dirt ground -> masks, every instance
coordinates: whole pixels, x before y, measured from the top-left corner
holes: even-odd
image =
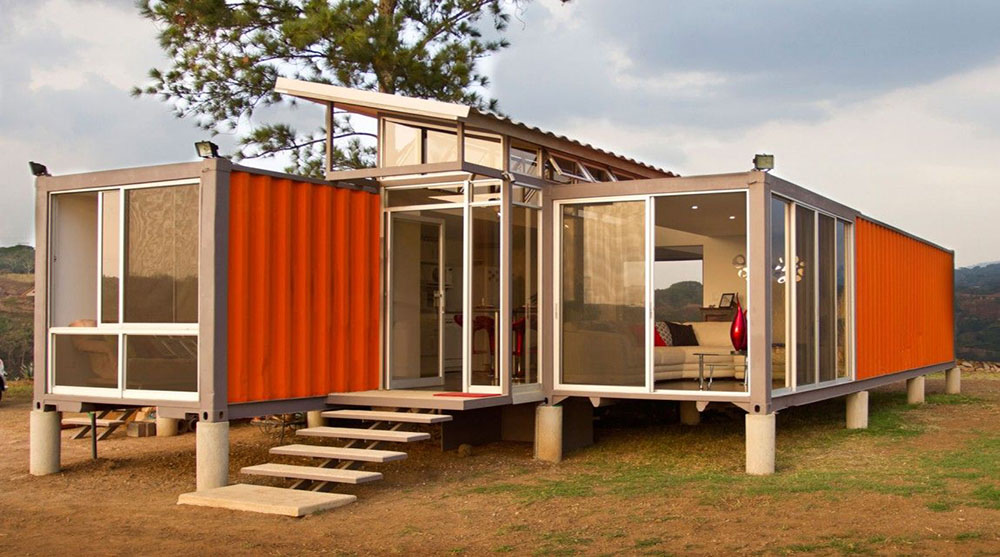
[[[963,378],[963,396],[943,396],[943,377],[928,379],[928,405],[906,406],[902,384],[872,393],[870,430],[846,432],[842,399],[782,412],[778,417],[778,472],[767,479],[743,475],[743,422],[738,412],[711,408],[697,428],[679,425],[670,405],[621,405],[598,416],[595,446],[575,452],[558,466],[534,462],[528,444],[498,443],[475,448],[471,457],[438,450],[431,442],[408,447],[409,460],[372,467],[386,474],[383,482],[336,490],[359,495],[356,504],[300,519],[175,505],[178,494],[193,490],[195,436],[188,434],[172,438],[129,438],[121,431],[100,444],[100,460],[91,461],[88,440],[63,439],[62,473],[38,478],[27,475],[29,392],[22,386],[0,404],[0,553],[18,555],[65,553],[110,555],[145,554],[408,554],[662,555],[673,554],[817,554],[1000,555],[1000,376],[982,374]],[[237,477],[239,467],[268,461],[267,449],[279,443],[249,423],[231,428],[231,481],[265,481]]]

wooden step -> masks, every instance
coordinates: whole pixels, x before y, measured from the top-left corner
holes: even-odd
[[[424,424],[434,424],[452,421],[452,415],[406,412],[379,411],[346,409],[342,410],[325,411],[321,415],[328,418],[348,419],[374,421],[396,422]]]
[[[407,453],[395,451],[375,450],[296,444],[283,446],[275,447],[270,449],[271,454],[305,457],[380,463],[401,460],[407,458]]]
[[[356,496],[343,494],[325,493],[248,484],[235,484],[223,487],[182,494],[178,499],[178,504],[192,505],[300,517],[311,513],[342,506],[356,501]]]
[[[87,417],[81,417],[77,418],[66,418],[62,419],[62,425],[85,426],[91,426],[91,419]],[[125,423],[123,420],[111,419],[96,419],[95,422],[97,427],[102,427],[119,426]]]
[[[249,475],[255,475],[288,478],[354,484],[359,484],[379,480],[383,477],[381,473],[368,471],[330,468],[322,468],[311,466],[266,463],[242,468],[241,473]]]
[[[414,432],[366,429],[331,427],[322,426],[297,430],[295,434],[305,436],[363,440],[394,442],[401,442],[406,443],[426,440],[430,439],[430,434],[421,432]]]

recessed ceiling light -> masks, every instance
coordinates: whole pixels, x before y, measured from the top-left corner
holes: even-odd
[[[730,215],[729,218],[729,220],[735,220],[736,218],[736,216],[734,215]]]
[[[693,210],[697,210],[699,208],[698,205],[692,205],[691,208]]]

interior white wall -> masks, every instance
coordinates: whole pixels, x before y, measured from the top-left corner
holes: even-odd
[[[64,326],[81,319],[97,319],[98,233],[98,193],[78,193],[55,195],[51,214],[50,263],[50,302],[52,326]]]
[[[703,246],[703,306],[718,305],[723,293],[738,293],[741,300],[745,304],[747,292],[747,281],[737,275],[737,270],[732,263],[733,258],[742,254],[746,258],[746,236],[711,237],[661,226],[656,226],[655,237],[657,246],[688,246],[699,245]]]

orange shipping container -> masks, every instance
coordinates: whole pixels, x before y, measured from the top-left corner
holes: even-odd
[[[380,210],[379,195],[369,192],[234,170],[230,176],[228,300],[228,402],[237,403],[320,396],[330,393],[374,389],[379,387],[379,220]]]
[[[953,253],[917,240],[877,223],[860,218],[856,222],[856,315],[857,379],[864,379],[954,361],[954,260]]]

